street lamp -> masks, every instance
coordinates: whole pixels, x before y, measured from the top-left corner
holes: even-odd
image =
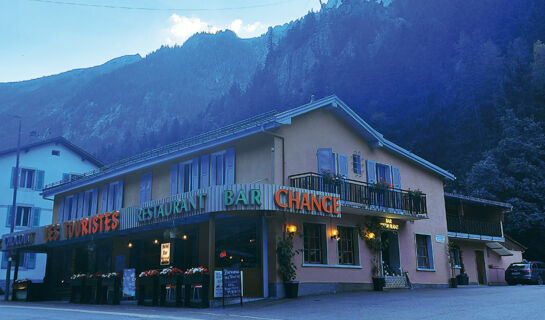
[[[13,185],[14,183],[13,198],[11,210],[10,227],[10,234],[14,233],[14,225],[16,212],[17,194],[17,190],[19,182],[19,169],[20,151],[21,129],[21,117],[16,115],[11,116],[19,120],[18,127],[18,133],[17,150],[15,171]],[[7,302],[9,299],[11,271],[11,264],[12,260],[10,251],[8,251],[8,262],[6,274],[5,294],[4,298]]]

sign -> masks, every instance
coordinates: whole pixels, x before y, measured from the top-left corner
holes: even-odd
[[[133,268],[129,269],[124,269],[123,272],[123,279],[122,288],[123,296],[126,297],[135,297],[135,270],[136,269]]]
[[[35,232],[31,232],[29,233],[17,234],[8,236],[4,240],[6,249],[9,249],[22,246],[26,246],[33,245],[35,242],[36,234]]]
[[[240,297],[240,303],[242,306],[242,275],[240,269],[236,268],[223,268],[222,273],[222,285],[223,307],[225,303],[225,298],[233,298]]]
[[[161,265],[170,265],[171,245],[170,243],[162,243],[161,245],[160,264]]]
[[[444,235],[436,235],[435,238],[436,242],[440,243],[444,243],[446,239]]]
[[[300,191],[302,192],[283,189],[279,189],[275,194],[275,204],[281,208],[294,208],[298,210],[303,210],[308,212],[313,211],[329,213],[340,214],[340,210],[339,197],[326,196],[316,195],[311,192],[310,196],[308,192]]]
[[[399,229],[399,225],[393,223],[392,219],[386,218],[385,221],[380,223],[380,226],[384,229],[394,230],[398,230]]]
[[[261,190],[257,189],[250,189],[247,196],[246,191],[242,189],[238,191],[236,198],[235,197],[235,193],[231,190],[224,190],[224,202],[225,206],[240,205],[238,204],[249,205],[254,205],[261,206]]]
[[[99,233],[108,232],[118,229],[119,225],[119,215],[118,211],[113,211],[115,212],[100,214],[79,220],[74,221],[70,221],[64,222],[63,227],[64,235],[64,239],[68,239],[91,235]]]
[[[145,222],[158,219],[164,217],[175,216],[194,211],[201,210],[205,208],[204,204],[206,195],[205,193],[194,195],[186,198],[162,203],[155,206],[144,208],[139,208],[137,214],[137,218],[138,222]]]
[[[223,297],[223,288],[222,279],[223,275],[222,271],[215,270],[214,275],[214,296],[215,298],[219,298]],[[242,270],[240,271],[241,277],[241,290],[243,296],[243,278],[244,278],[243,274],[244,274]]]

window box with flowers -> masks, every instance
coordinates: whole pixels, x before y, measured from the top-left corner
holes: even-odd
[[[169,267],[163,269],[159,274],[160,300],[160,305],[165,306],[178,306],[182,305],[182,288],[183,272],[181,269],[173,267]]]
[[[86,296],[88,297],[88,302],[91,303],[100,303],[101,297],[101,290],[102,274],[100,273],[94,273],[96,274],[91,274],[87,275],[87,277],[85,285]]]
[[[119,304],[121,297],[121,274],[116,272],[106,273],[101,275],[101,303],[112,304]]]
[[[152,269],[153,270],[144,271],[140,273],[138,277],[137,296],[137,301],[138,305],[149,305],[156,306],[158,305],[159,291],[159,271]]]
[[[208,301],[209,283],[210,279],[208,269],[200,265],[199,267],[187,269],[184,273],[183,279],[183,283],[185,287],[184,297],[185,297],[184,301],[186,305],[194,307],[209,307]]]

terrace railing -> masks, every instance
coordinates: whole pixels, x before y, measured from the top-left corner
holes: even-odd
[[[290,186],[305,189],[339,194],[341,200],[367,206],[368,210],[389,211],[421,218],[427,218],[426,195],[420,192],[411,191],[388,187],[381,185],[340,178],[334,178],[320,174],[310,172],[289,176]]]
[[[499,222],[490,222],[468,219],[461,216],[447,215],[447,228],[449,232],[454,232],[461,233],[478,235],[482,236],[503,237],[501,225]]]

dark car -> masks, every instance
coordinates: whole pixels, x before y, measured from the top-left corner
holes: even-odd
[[[523,284],[537,284],[541,285],[544,283],[545,275],[545,265],[543,262],[535,261],[531,261],[529,262],[523,262],[513,263],[506,269],[505,274],[505,279],[508,285]]]

